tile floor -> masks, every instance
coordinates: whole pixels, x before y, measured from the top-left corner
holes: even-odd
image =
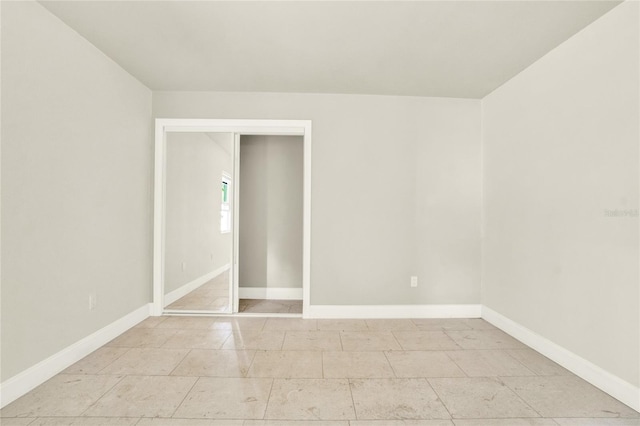
[[[2,426],[26,425],[249,426],[314,426],[389,426],[412,425],[439,426],[513,426],[578,425],[640,426],[640,414],[621,403],[480,319],[423,320],[307,320],[290,318],[226,317],[151,317],[0,411]]]
[[[251,299],[239,299],[239,312],[250,313],[287,313],[302,314],[302,300],[273,300]]]
[[[229,273],[225,272],[167,306],[167,310],[209,311],[219,313],[229,313]],[[250,313],[287,313],[302,314],[302,300],[271,300],[249,299],[239,299],[239,312]]]

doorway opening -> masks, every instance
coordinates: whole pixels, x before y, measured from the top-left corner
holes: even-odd
[[[303,173],[303,136],[261,135],[241,135],[240,139],[239,244],[239,313],[302,313]]]
[[[249,120],[157,119],[155,141],[153,315],[171,314],[188,315],[239,315],[300,316],[308,312],[310,284],[311,122],[307,120]],[[275,161],[285,161],[262,180],[252,179],[258,185],[251,189],[251,176],[247,175],[247,191],[262,194],[266,187],[271,194],[266,210],[272,212],[263,217],[241,216],[242,191],[241,159],[242,145],[246,154],[244,162],[251,162],[253,148],[263,149],[268,144],[275,152],[282,151]],[[194,140],[204,134],[221,147],[218,159],[223,158],[225,143],[219,142],[228,138],[228,162],[215,160],[222,166],[207,170],[218,177],[201,180],[202,185],[179,181],[180,171],[191,170],[186,174],[197,175],[197,167],[184,167],[190,156],[179,152],[190,150],[188,143],[179,140]],[[188,250],[184,247],[189,226],[204,229],[210,238],[191,247],[195,261],[185,262]],[[179,202],[190,191],[206,195],[190,208]],[[263,261],[247,255],[245,247],[251,252],[252,241],[264,247]],[[268,231],[267,238],[253,231],[261,220]],[[289,167],[291,155],[300,157],[297,171]],[[201,162],[205,156],[191,151],[191,158]],[[196,225],[197,219],[208,220],[215,217],[209,224]],[[255,307],[257,298],[264,300],[263,308]],[[192,231],[192,240],[203,236]],[[274,309],[276,302],[288,308]],[[189,273],[197,278],[186,283]],[[289,213],[299,211],[297,220]],[[301,309],[294,306],[301,303],[293,299],[302,299]],[[226,240],[228,245],[211,242]],[[209,214],[212,207],[219,215]],[[242,228],[243,218],[247,224],[247,229]],[[293,194],[297,184],[300,192]],[[288,198],[292,205],[283,204]],[[176,277],[183,277],[177,285]],[[268,143],[261,146],[255,144],[259,142]],[[244,197],[245,204],[251,198]]]

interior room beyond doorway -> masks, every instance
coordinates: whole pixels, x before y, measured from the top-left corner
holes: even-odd
[[[244,135],[240,137],[239,164],[239,220],[237,225],[239,233],[239,312],[254,313],[302,313],[303,241],[303,171],[304,145],[302,136],[264,135]]]

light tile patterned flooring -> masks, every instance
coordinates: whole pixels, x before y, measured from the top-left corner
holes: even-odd
[[[292,318],[225,317],[160,317],[148,319],[0,411],[2,426],[26,425],[249,426],[267,425],[364,426],[424,425],[429,426],[512,426],[577,425],[640,426],[639,414],[480,319],[423,320],[307,320]]]
[[[173,310],[198,311],[211,311],[219,313],[225,313],[229,312],[229,272],[225,272],[167,306],[166,309]],[[302,313],[302,300],[270,300],[248,299],[239,299],[239,311],[246,313]]]
[[[302,300],[273,300],[251,299],[239,299],[239,312],[248,313],[289,313],[302,314]]]

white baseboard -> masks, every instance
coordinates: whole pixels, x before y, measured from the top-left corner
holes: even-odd
[[[7,405],[94,351],[145,319],[150,316],[152,304],[145,305],[97,331],[55,354],[0,384],[0,408]]]
[[[164,305],[165,307],[170,304],[183,297],[194,290],[228,270],[230,268],[230,264],[227,264],[198,278],[188,283],[169,293],[164,296]]]
[[[562,366],[635,410],[640,412],[640,388],[631,384],[572,352],[491,309],[482,305],[482,318]]]
[[[370,319],[381,318],[479,318],[481,314],[481,305],[477,304],[459,305],[434,305],[310,305],[305,312],[305,318],[342,319],[347,319],[366,318]]]
[[[303,288],[267,287],[239,287],[239,299],[260,299],[283,300],[303,300]]]

